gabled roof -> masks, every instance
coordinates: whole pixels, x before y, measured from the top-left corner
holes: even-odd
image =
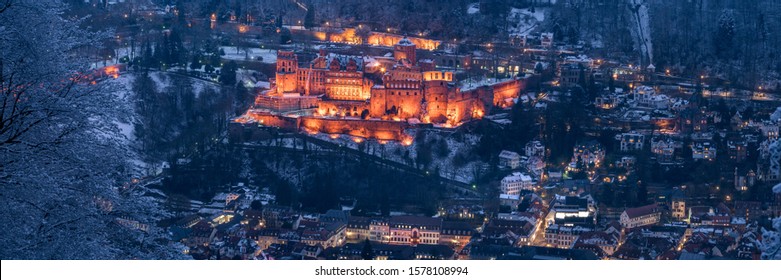
[[[504,150],[502,150],[499,155],[500,158],[520,158],[520,156],[518,153],[510,151]]]
[[[630,219],[642,216],[650,215],[658,212],[658,209],[656,204],[650,204],[645,206],[634,208],[629,208],[625,210],[625,212]]]
[[[442,223],[442,218],[435,218],[420,216],[394,216],[390,218],[389,223],[392,226],[401,225],[422,226],[437,227],[441,227]]]

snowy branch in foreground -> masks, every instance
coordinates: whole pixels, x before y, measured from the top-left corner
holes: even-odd
[[[772,224],[774,230],[770,230],[762,229],[762,254],[761,258],[767,260],[781,260],[781,217],[773,219]],[[773,187],[773,192],[777,194],[781,194],[781,184],[777,184],[777,185]]]
[[[66,6],[59,0],[12,0],[0,2],[0,129],[0,221],[4,226],[0,239],[0,257],[4,259],[166,259],[182,257],[168,243],[163,232],[154,226],[160,206],[141,197],[120,194],[116,187],[129,178],[128,150],[115,121],[125,112],[123,104],[106,84],[93,80],[84,49],[97,47],[105,36],[87,32],[79,28],[80,21],[62,18]],[[151,226],[145,230],[130,229],[122,219]]]

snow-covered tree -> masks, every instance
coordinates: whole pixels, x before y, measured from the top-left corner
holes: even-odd
[[[734,10],[724,9],[718,19],[718,24],[716,32],[714,38],[714,42],[715,52],[717,56],[722,56],[726,53],[732,48],[736,30],[735,15]]]
[[[106,35],[90,33],[79,28],[80,20],[63,17],[66,6],[58,0],[7,0],[0,4],[0,122],[0,221],[4,226],[0,239],[0,257],[4,259],[104,259],[127,258],[179,258],[180,254],[169,246],[164,234],[153,225],[160,212],[156,202],[136,194],[121,194],[117,187],[129,176],[128,151],[116,123],[126,110],[115,92],[104,83],[96,80],[86,56]]]
[[[761,258],[767,260],[781,260],[781,217],[773,219],[772,224],[774,230],[770,230],[762,229],[762,253]],[[781,183],[773,187],[773,192],[781,195]]]

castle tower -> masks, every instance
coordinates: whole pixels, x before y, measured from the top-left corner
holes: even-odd
[[[395,45],[394,46],[394,59],[397,61],[404,59],[409,60],[413,64],[417,63],[416,56],[416,47],[406,36]]]
[[[276,93],[280,95],[284,93],[296,92],[296,77],[298,69],[298,64],[297,57],[293,51],[278,51],[276,66]]]

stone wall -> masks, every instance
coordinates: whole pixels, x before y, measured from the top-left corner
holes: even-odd
[[[360,117],[364,110],[369,111],[370,107],[369,103],[365,101],[346,101],[326,100],[322,100],[318,102],[318,109],[317,111],[319,116],[343,116]]]
[[[342,29],[335,29],[323,31],[291,29],[291,33],[296,37],[313,40],[321,41],[325,41],[337,43],[343,43],[356,44],[361,42],[361,39],[356,36],[354,28],[346,28]],[[372,32],[367,39],[367,44],[391,47],[398,43],[405,36],[381,32]],[[408,37],[408,39],[414,43],[418,49],[431,50],[438,48],[442,41],[415,37]]]
[[[493,105],[495,106],[506,107],[513,105],[508,103],[504,101],[509,98],[517,98],[522,90],[525,89],[527,80],[525,79],[515,79],[510,81],[499,83],[492,86],[493,96]]]
[[[293,117],[274,115],[267,112],[250,111],[243,117],[232,121],[229,125],[229,138],[232,142],[255,141],[268,138],[273,134],[270,130],[278,128],[289,131],[301,131],[309,133],[343,134],[366,139],[373,139],[391,141],[404,141],[412,138],[403,132],[412,126],[406,122],[401,121],[371,120],[365,120],[351,117],[345,118]]]
[[[341,134],[370,139],[400,141],[408,137],[404,134],[404,130],[410,127],[409,123],[394,121],[372,120],[364,120],[356,118],[334,119],[330,119],[310,117],[302,117],[300,120],[302,129],[310,133],[316,132],[330,134]]]

